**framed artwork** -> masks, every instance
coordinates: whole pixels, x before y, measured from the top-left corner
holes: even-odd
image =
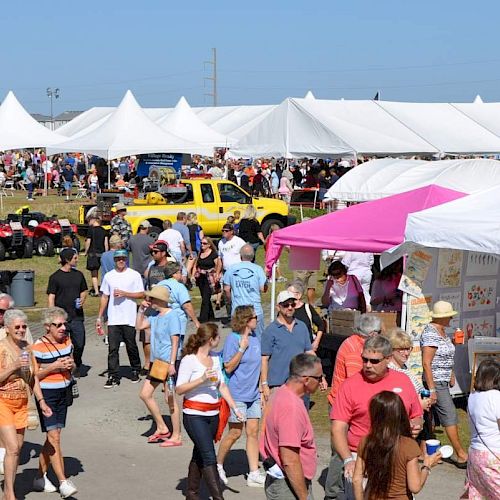
[[[496,308],[496,297],[497,279],[491,280],[481,280],[467,281],[464,286],[463,309],[464,312],[471,311],[476,311],[487,310]]]
[[[436,288],[455,288],[461,286],[462,275],[463,255],[463,251],[451,249],[439,249],[438,257],[437,278]]]
[[[416,297],[422,297],[422,286],[432,263],[432,254],[429,253],[423,250],[418,250],[409,255],[407,260],[405,269],[400,281],[398,288],[404,292]]]
[[[422,297],[410,297],[408,302],[409,306],[409,324],[410,334],[414,340],[419,340],[424,327],[431,321],[431,311],[432,295],[426,295]]]
[[[463,319],[463,330],[467,338],[478,337],[478,336],[495,337],[495,316],[482,316],[484,317],[468,318]]]
[[[457,312],[460,313],[453,317],[449,325],[454,328],[458,328],[460,324],[462,295],[460,291],[457,292],[447,292],[439,294],[439,300],[449,302],[452,306],[455,311],[459,311]]]
[[[478,252],[469,252],[467,257],[466,276],[493,276],[498,274],[499,266],[499,260],[497,256],[491,254]]]

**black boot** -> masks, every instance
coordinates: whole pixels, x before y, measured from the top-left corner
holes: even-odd
[[[202,473],[206,483],[211,496],[213,500],[223,500],[223,497],[221,483],[216,464],[202,468]]]
[[[194,460],[189,463],[187,483],[186,500],[199,500],[199,495],[201,476],[201,471],[199,467]]]

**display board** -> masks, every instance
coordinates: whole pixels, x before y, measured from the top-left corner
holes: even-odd
[[[454,395],[469,392],[471,378],[468,345],[468,340],[475,337],[494,338],[500,333],[500,302],[498,282],[499,276],[499,260],[497,256],[489,254],[456,250],[424,248],[418,250],[415,256],[409,255],[407,261],[411,264],[404,274],[410,278],[402,277],[400,288],[408,292],[407,330],[414,340],[414,346],[418,345],[423,328],[430,320],[430,313],[434,302],[441,300],[450,302],[459,314],[453,318],[447,333],[451,338],[457,326],[465,332],[465,345],[456,345],[455,368],[457,384],[451,391]],[[409,363],[415,373],[421,372],[420,354],[415,348]]]

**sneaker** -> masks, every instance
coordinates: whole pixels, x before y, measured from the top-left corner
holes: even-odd
[[[103,341],[103,342],[105,345],[109,345],[108,337],[109,336],[105,335]]]
[[[52,493],[57,491],[57,489],[52,482],[48,479],[46,474],[45,474],[41,477],[35,477],[33,481],[33,487],[34,491],[41,492]]]
[[[59,491],[62,498],[66,498],[71,496],[75,494],[78,491],[76,487],[71,480],[67,479],[63,481],[62,481],[59,486]]]
[[[259,487],[263,488],[265,484],[265,475],[263,474],[258,470],[256,471],[250,472],[247,477],[247,486],[252,487]]]
[[[107,389],[112,388],[120,385],[120,380],[114,377],[109,377],[107,381],[103,387]]]
[[[220,480],[226,485],[228,484],[228,480],[226,474],[224,470],[223,465],[219,464],[217,464],[217,468]]]
[[[133,384],[140,382],[139,372],[134,370],[131,375],[130,380]]]
[[[122,341],[122,343],[121,341],[119,347],[125,347],[125,342]]]

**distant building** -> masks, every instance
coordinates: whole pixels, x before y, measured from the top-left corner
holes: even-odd
[[[40,123],[51,130],[55,130],[60,127],[64,125],[83,112],[84,111],[66,111],[56,116],[55,116],[52,123],[50,116],[34,113],[30,115]]]

